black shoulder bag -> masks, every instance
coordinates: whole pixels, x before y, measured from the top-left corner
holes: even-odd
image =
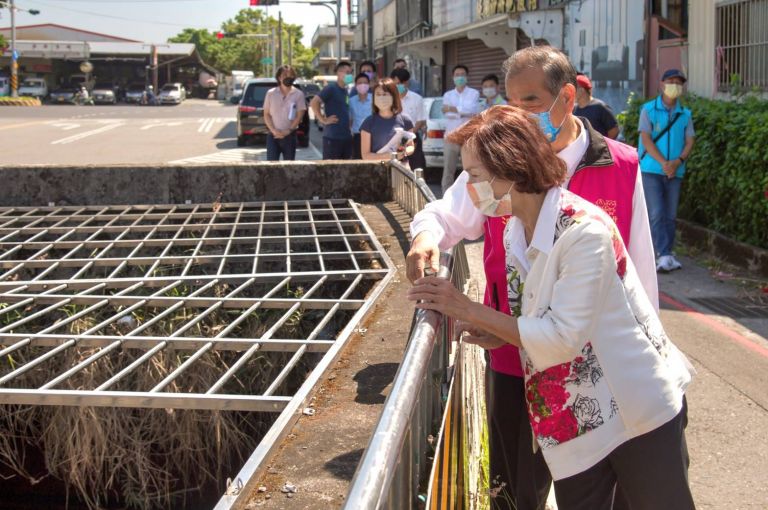
[[[660,132],[655,136],[652,140],[654,144],[668,132],[682,114],[682,113],[678,111],[673,118],[671,122]],[[639,156],[638,162],[641,162],[644,156],[648,154],[646,149],[643,154]]]

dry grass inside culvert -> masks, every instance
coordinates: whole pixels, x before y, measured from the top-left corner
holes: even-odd
[[[91,508],[197,508],[194,503],[204,497],[225,492],[227,477],[233,476],[251,453],[275,418],[275,414],[250,412],[88,407],[1,405],[0,410],[0,474],[11,474],[27,481],[32,488],[39,479],[50,475],[66,483],[70,498],[75,497]],[[262,394],[294,353],[259,352],[220,389],[222,394]],[[209,350],[162,391],[180,393],[204,393],[241,356],[242,352]],[[121,391],[149,391],[191,356],[195,351],[165,348],[109,389]],[[94,389],[147,352],[140,349],[118,348],[58,385],[55,389]],[[95,353],[100,349],[74,346],[7,383],[6,387],[37,388]],[[299,310],[288,319],[275,336],[282,338],[305,338],[324,315],[320,311]],[[66,322],[85,307],[72,305],[56,312],[68,333],[82,333],[115,313],[115,309],[104,310]],[[258,338],[284,314],[285,310],[272,309],[254,312],[230,336]],[[213,337],[242,310],[221,309],[205,318],[185,334],[190,336]],[[0,377],[49,351],[50,347],[25,347],[0,359]],[[292,395],[316,363],[317,354],[307,353],[275,394]],[[181,308],[141,334],[166,336],[201,311]],[[131,315],[134,327],[150,320],[164,310],[148,308]],[[325,337],[334,338],[348,317],[342,313],[323,331]],[[31,466],[27,459],[42,452],[45,470]],[[23,333],[38,331],[49,324],[26,323]],[[121,335],[119,325],[104,328],[103,334]]]

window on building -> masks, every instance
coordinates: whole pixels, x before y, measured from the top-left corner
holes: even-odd
[[[719,91],[727,91],[735,87],[745,90],[758,89],[763,91],[768,90],[768,12],[768,0],[740,0],[716,6],[716,71]]]
[[[667,39],[678,38],[683,34],[687,33],[688,29],[688,0],[652,0],[651,5],[651,14],[662,18],[670,24],[675,27],[675,30],[669,30],[662,25],[659,36],[660,39]]]

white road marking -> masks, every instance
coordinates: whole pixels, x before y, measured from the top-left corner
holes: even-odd
[[[155,127],[169,126],[170,127],[178,126],[182,124],[182,122],[168,122],[164,123],[155,123],[146,125],[140,128],[142,130],[148,130]]]
[[[309,144],[309,148],[313,151],[316,156],[318,160],[322,160],[322,154],[320,150],[310,141]]]
[[[53,127],[58,127],[66,131],[80,127],[80,124],[72,123],[51,123],[50,125],[55,126]]]
[[[114,129],[123,125],[124,124],[109,124],[97,129],[81,133],[65,138],[51,142],[52,145],[56,145],[58,144],[62,145],[71,143],[85,138],[91,136],[105,132]]]
[[[204,120],[201,124],[198,129],[198,133],[209,132],[213,126],[215,119],[213,118],[209,118]]]

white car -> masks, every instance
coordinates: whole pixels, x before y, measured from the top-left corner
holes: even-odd
[[[183,86],[179,83],[168,83],[161,88],[159,94],[159,100],[161,104],[179,104],[186,99],[186,92]]]
[[[41,78],[26,78],[24,80],[19,88],[18,93],[21,96],[35,97],[41,100],[48,96],[49,91],[45,80]]]
[[[445,121],[442,110],[443,97],[425,97],[424,103],[426,122],[426,133],[423,140],[422,148],[426,161],[426,166],[430,168],[434,167],[443,168],[443,153],[445,125]]]

